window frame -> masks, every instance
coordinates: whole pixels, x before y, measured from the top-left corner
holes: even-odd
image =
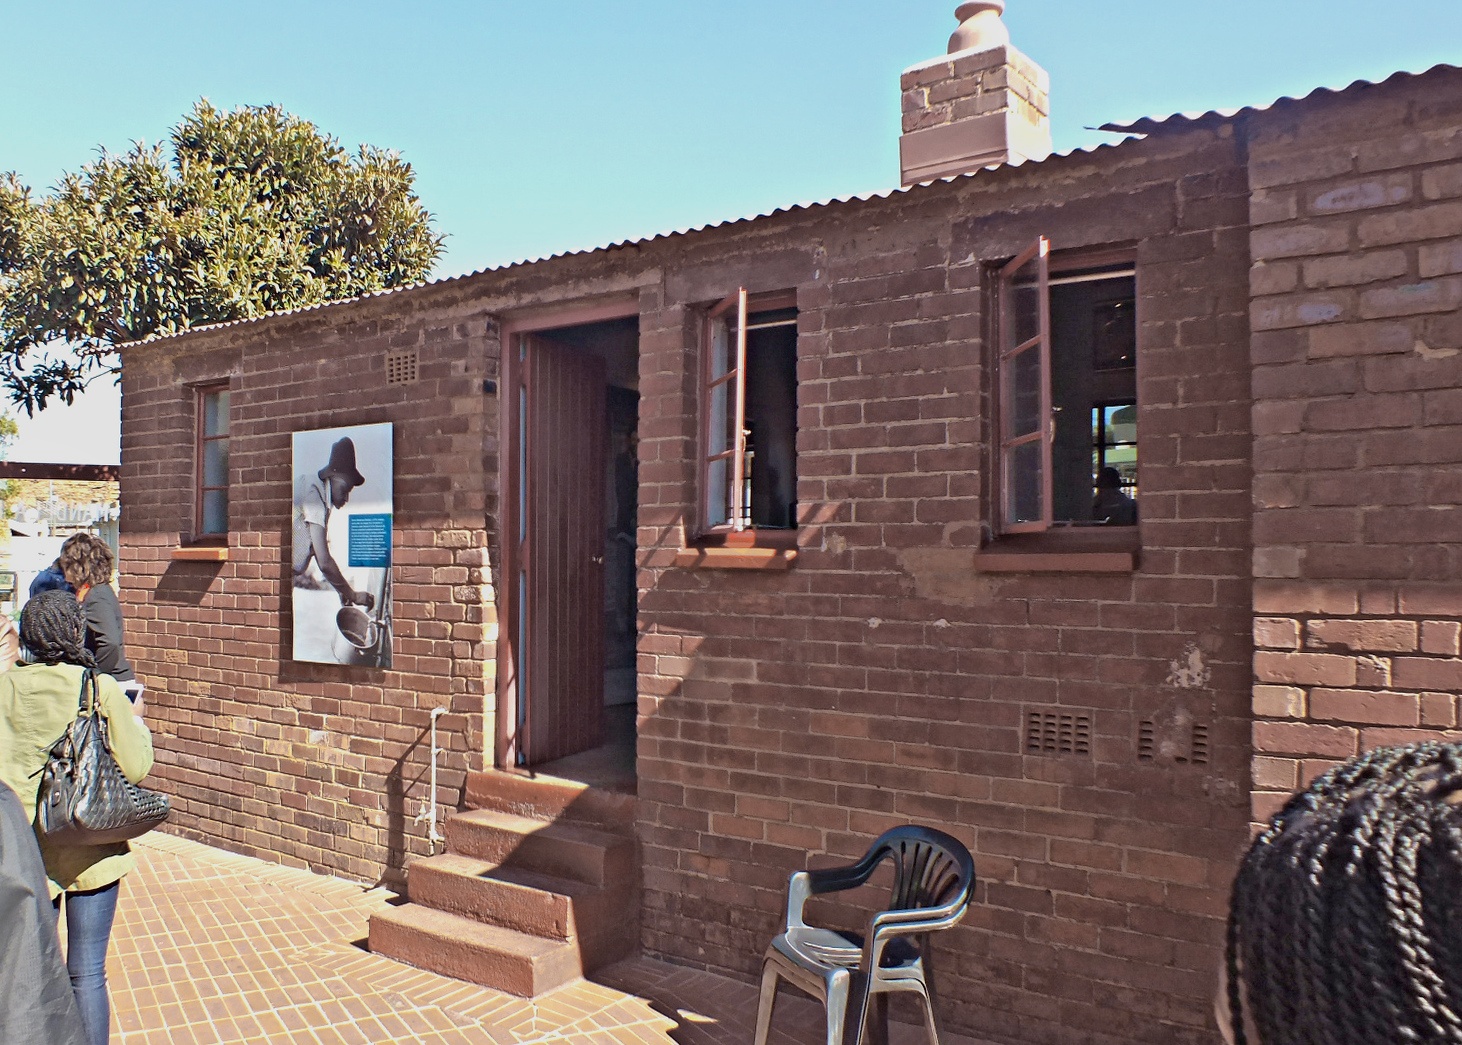
[[[1136,243],[1117,243],[1088,248],[1052,250],[1048,236],[1040,236],[1011,260],[989,262],[985,300],[991,316],[986,332],[990,344],[985,356],[990,378],[985,390],[988,473],[983,486],[985,498],[985,537],[976,553],[976,570],[1001,573],[1124,573],[1136,570],[1141,546],[1141,516],[1136,526],[1063,526],[1055,521],[1053,372],[1050,288],[1069,277],[1111,268],[1110,279],[1128,275],[1134,279],[1134,306],[1138,309],[1136,331],[1140,343],[1141,302]],[[1007,355],[1006,325],[1012,321],[1006,302],[1009,286],[1021,266],[1040,256],[1043,244],[1045,255],[1039,282],[1046,352],[1042,367],[1043,409],[1042,442],[1053,448],[1049,458],[1042,449],[1044,474],[1042,522],[1007,525],[1010,490],[1004,421],[1010,410],[1003,362]],[[1134,400],[1140,411],[1140,380]],[[1135,373],[1141,347],[1133,361]]]
[[[193,386],[195,422],[194,429],[194,476],[193,539],[195,543],[226,543],[229,533],[229,486],[227,474],[222,486],[206,484],[206,448],[208,443],[223,442],[226,448],[231,435],[231,395],[223,413],[224,429],[223,435],[209,435],[206,430],[207,401],[210,396],[220,395],[229,396],[231,389],[229,381],[222,381]],[[206,527],[205,502],[207,493],[221,491],[224,495],[224,526],[222,530],[211,530]]]
[[[996,385],[997,390],[995,416],[998,439],[998,486],[997,529],[1001,534],[1034,533],[1050,531],[1053,520],[1052,450],[1054,430],[1051,387],[1052,376],[1049,285],[1050,275],[1050,246],[1048,238],[1040,235],[1031,245],[999,269],[997,297]],[[1009,428],[1015,418],[1013,368],[1010,364],[1015,357],[1032,350],[1038,354],[1040,419],[1033,433],[1015,433]],[[1032,443],[1039,443],[1041,518],[1012,523],[1014,454]],[[1033,261],[1037,267],[1037,333],[1024,341],[1013,343],[1013,300],[1017,275]]]
[[[751,316],[758,313],[797,308],[796,290],[751,293],[744,285],[704,311],[700,331],[700,373],[698,407],[697,541],[705,545],[793,547],[798,526],[758,529],[751,520],[750,477],[745,473],[747,344]],[[711,523],[712,469],[716,463],[726,461],[729,474],[725,522]],[[728,448],[712,451],[715,444],[713,399],[717,394],[728,394],[727,412],[732,425]],[[713,372],[719,326],[726,330],[730,366],[721,375]],[[729,343],[731,324],[735,327],[734,345]]]

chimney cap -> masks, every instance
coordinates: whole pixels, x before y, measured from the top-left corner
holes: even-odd
[[[984,50],[1011,44],[1009,32],[1001,18],[1006,6],[1004,0],[968,0],[957,7],[954,15],[960,22],[960,26],[949,39],[948,53],[952,54],[963,51]]]

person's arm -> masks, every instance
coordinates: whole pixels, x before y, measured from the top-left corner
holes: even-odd
[[[355,591],[345,579],[329,550],[325,527],[314,523],[306,523],[315,559],[323,575],[340,596],[342,603],[349,604],[353,603],[371,609],[374,605],[374,597],[369,593]]]
[[[106,674],[96,673],[97,696],[103,717],[108,721],[108,737],[110,750],[126,778],[133,783],[138,783],[147,775],[154,763],[154,756],[151,733],[143,722],[133,714],[133,707],[115,680]]]

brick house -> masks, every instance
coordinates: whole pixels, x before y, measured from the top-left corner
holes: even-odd
[[[1229,881],[1250,827],[1305,778],[1362,747],[1457,727],[1462,507],[1462,72],[1449,66],[1239,112],[1138,121],[1119,145],[1043,157],[1044,74],[1000,38],[998,24],[963,25],[950,54],[905,73],[904,189],[813,205],[134,344],[124,350],[122,586],[133,658],[149,683],[161,782],[175,797],[175,830],[238,850],[364,880],[408,881],[413,902],[372,928],[372,944],[415,961],[529,993],[630,947],[746,978],[778,923],[788,871],[857,855],[883,827],[916,820],[957,834],[973,851],[982,883],[968,919],[940,941],[945,1025],[1001,1042],[1215,1042],[1210,1009]],[[290,658],[291,432],[385,421],[395,424],[394,659],[387,669],[299,663]],[[449,853],[426,857],[431,726],[436,724]],[[521,967],[498,954],[508,935],[548,939]],[[222,439],[227,482],[205,483],[199,459]],[[224,531],[207,533],[204,492],[225,496]],[[494,878],[516,855],[540,864]]]

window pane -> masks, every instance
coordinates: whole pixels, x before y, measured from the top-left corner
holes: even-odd
[[[1042,446],[1038,440],[1012,448],[1007,455],[1007,522],[1016,524],[1042,521],[1042,493],[1043,489],[1042,462]]]
[[[709,391],[708,396],[708,407],[709,411],[707,457],[715,456],[731,448],[734,425],[734,413],[731,406],[731,396],[734,382],[728,382]]]
[[[228,485],[228,439],[215,439],[203,443],[203,486],[208,487],[223,487]]]
[[[210,534],[226,533],[228,528],[227,515],[227,490],[211,490],[203,493],[203,532]]]
[[[1028,281],[1017,283],[1012,289],[1009,309],[1011,340],[1005,347],[1011,349],[1030,340],[1039,334],[1040,323],[1038,287],[1030,274],[1031,266],[1024,266],[1017,278]]]
[[[207,392],[203,397],[204,417],[203,432],[204,436],[217,436],[226,435],[228,430],[229,398],[229,391]]]
[[[795,527],[797,466],[796,451],[797,420],[796,328],[783,326],[749,330],[746,367],[746,407],[748,435],[745,472],[748,482],[743,505],[749,508],[750,523],[756,527]]]
[[[712,321],[711,328],[710,365],[709,380],[713,381],[726,374],[734,367],[733,348],[734,342],[730,335],[730,326],[724,321]]]
[[[728,460],[710,462],[708,469],[707,500],[705,526],[717,526],[727,524],[729,517],[729,491],[730,473]]]
[[[1010,383],[1009,394],[1010,415],[1007,420],[1007,438],[1015,438],[1038,431],[1041,423],[1041,374],[1039,346],[1032,347],[1010,358],[1007,370],[1007,379]]]
[[[1108,445],[1136,443],[1136,411],[1134,406],[1104,407],[1106,432],[1104,440]]]

